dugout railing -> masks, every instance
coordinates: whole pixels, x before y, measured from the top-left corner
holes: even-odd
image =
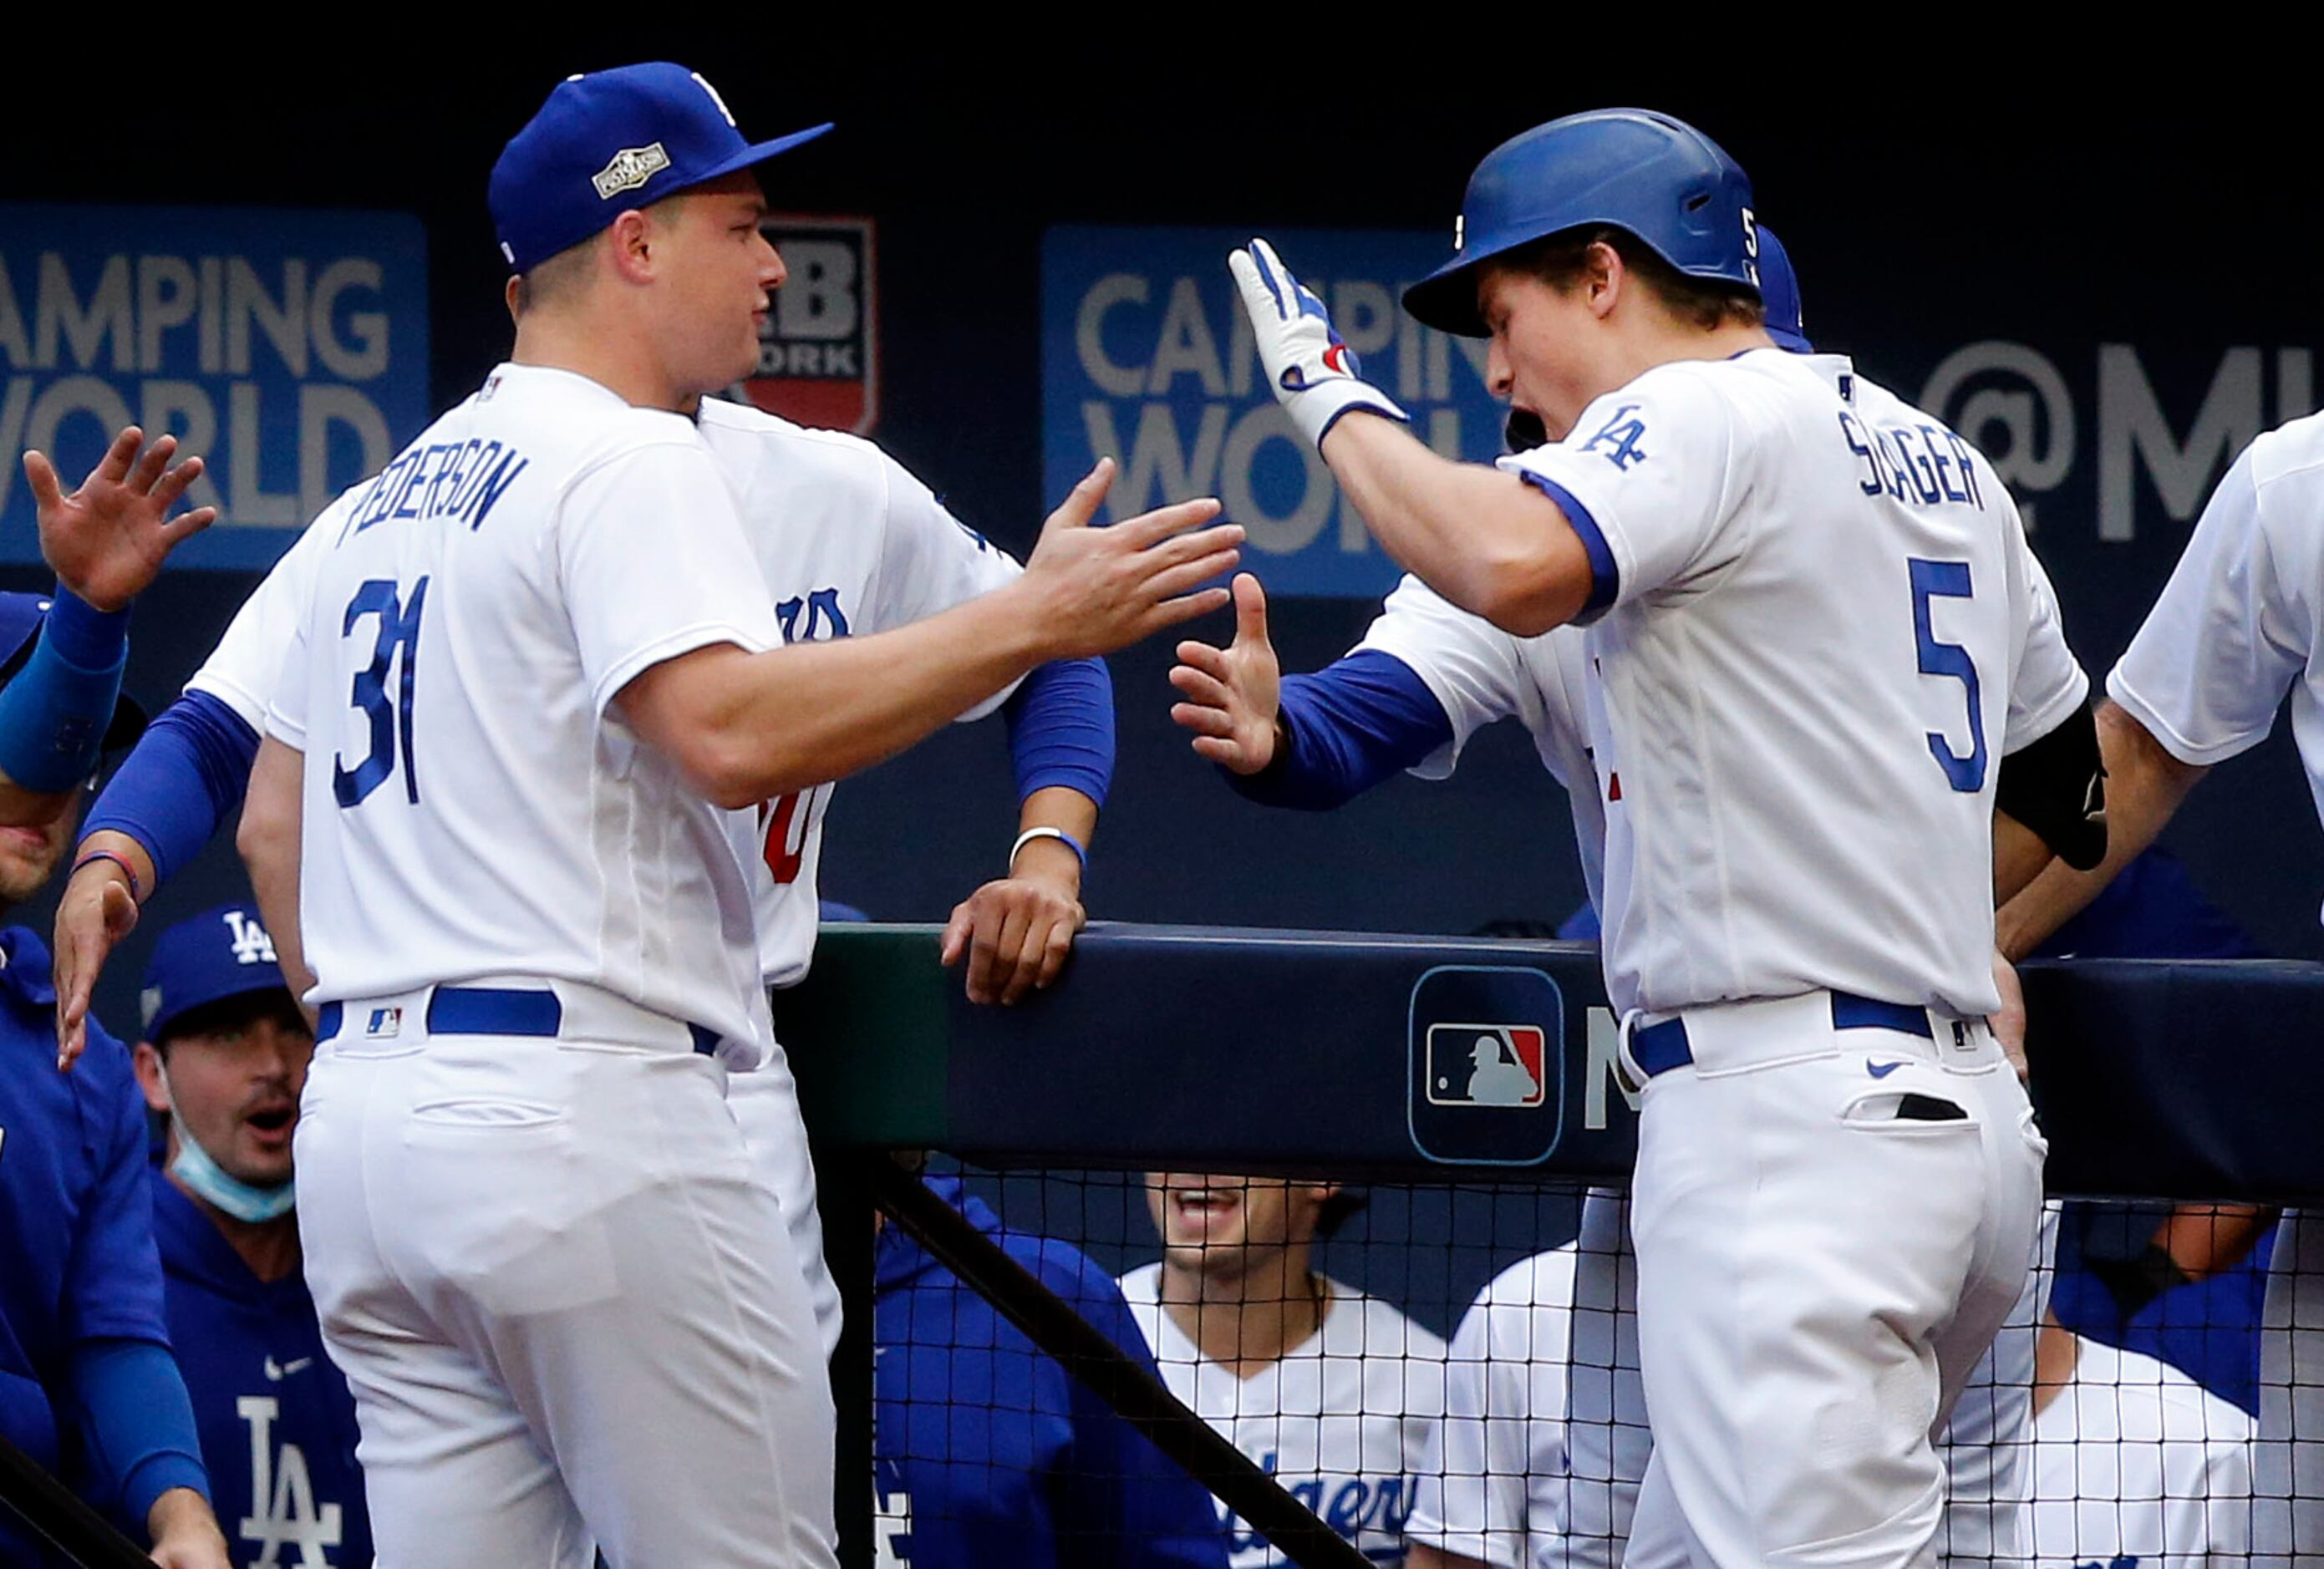
[[[936,1152],[973,1172],[1017,1225],[1073,1241],[1120,1232],[1140,1171],[1160,1170],[1308,1176],[1389,1186],[1395,1228],[1459,1228],[1459,1214],[1506,1216],[1529,1189],[1558,1194],[1625,1176],[1635,1147],[1635,1110],[1615,1071],[1616,1033],[1592,946],[1527,941],[1097,924],[1083,935],[1063,985],[1009,1009],[975,1006],[937,959],[937,927],[826,928],[809,983],[779,1000],[779,1019],[825,1172],[826,1224],[850,1304],[851,1343],[836,1369],[847,1441],[842,1479],[870,1477],[867,1226],[853,1220],[899,1191],[883,1152]],[[2051,1142],[2050,1190],[2089,1197],[2297,1203],[2324,1195],[2314,1116],[2324,1102],[2324,1066],[2310,1046],[2324,1027],[2324,966],[2285,962],[2078,961],[2024,965],[2034,1098]],[[1460,1076],[1488,1031],[1499,1060],[1539,1060],[1537,1099],[1500,1087],[1480,1096]],[[1002,1313],[1073,1366],[1091,1353],[1043,1336],[1047,1310],[999,1287]],[[867,1490],[846,1507],[848,1563],[874,1561],[861,1523],[874,1510]],[[1353,1564],[1324,1544],[1302,1548],[1268,1532],[1291,1563]],[[1165,1419],[1143,1389],[1125,1408],[1143,1426]],[[1227,1467],[1203,1469],[1214,1454],[1188,1460],[1223,1499]]]
[[[1634,1149],[1635,1113],[1614,1072],[1615,1032],[1591,946],[1524,941],[1097,924],[1083,935],[1062,985],[1008,1009],[973,1005],[938,959],[936,926],[826,927],[809,980],[779,998],[778,1015],[816,1147],[829,1257],[849,1302],[847,1329],[833,1371],[840,1396],[843,1563],[873,1564],[872,1214],[883,1213],[1133,1421],[1298,1564],[1353,1564],[1333,1535],[1152,1382],[1125,1373],[1059,1300],[922,1190],[895,1155],[933,1152],[1031,1195],[1028,1229],[1080,1241],[1094,1208],[1131,1207],[1135,1172],[1160,1169],[1319,1176],[1387,1186],[1393,1209],[1376,1230],[1457,1231],[1462,1203],[1502,1216],[1525,1198],[1623,1177]],[[2316,1116],[2324,1101],[2324,966],[2290,962],[2077,961],[2025,965],[2034,1098],[2050,1141],[2052,1192],[2122,1198],[2301,1203],[2324,1197]],[[74,1562],[103,1565],[143,1558],[51,1482],[0,1448],[0,1500],[37,1520]],[[1461,1081],[1486,1031],[1500,1060],[1538,1061],[1537,1096]],[[1057,1172],[1086,1173],[1074,1214],[1049,1207]]]

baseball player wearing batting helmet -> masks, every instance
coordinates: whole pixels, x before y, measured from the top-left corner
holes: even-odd
[[[1083,484],[1013,583],[885,638],[785,643],[724,479],[685,411],[756,362],[758,319],[779,275],[752,166],[811,134],[751,145],[699,75],[660,63],[568,78],[501,155],[491,189],[519,321],[512,361],[315,526],[323,548],[253,767],[241,840],[288,975],[312,974],[319,1045],[298,1134],[302,1241],[328,1344],[356,1391],[374,1529],[383,1558],[493,1564],[547,1551],[554,1563],[828,1563],[831,1407],[797,1248],[723,1098],[726,1067],[753,1066],[770,1040],[749,889],[722,814],[843,776],[918,739],[1047,660],[1098,654],[1219,602],[1194,587],[1232,558],[1233,530],[1182,533],[1216,507],[1189,502],[1102,532],[1084,528],[1107,476]]]
[[[1456,607],[1407,576],[1355,649],[1323,672],[1279,677],[1256,580],[1239,583],[1240,627],[1230,647],[1185,643],[1172,678],[1186,697],[1173,711],[1240,794],[1268,805],[1329,809],[1403,769],[1425,779],[1448,777],[1476,731],[1512,717],[1527,729],[1545,767],[1567,791],[1583,878],[1595,911],[1602,887],[1607,804],[1595,776],[1586,629],[1572,625],[1518,638]],[[1522,1262],[1489,1285],[1463,1322],[1447,1372],[1447,1411],[1421,1477],[1410,1526],[1416,1558],[1609,1565],[1620,1559],[1651,1446],[1637,1371],[1635,1271],[1622,1194],[1593,1189],[1586,1198],[1582,1247]],[[2022,1561],[2033,1335],[2044,1275],[2031,1271],[2011,1326],[1986,1357],[1942,1436],[1949,1486],[1944,1545],[1949,1555],[1981,1562]],[[1768,336],[1798,354],[1815,352],[1803,328],[1797,278],[1775,234],[1762,226],[1759,260]],[[1602,1377],[1569,1381],[1563,1367],[1498,1364],[1510,1344],[1541,1347],[1520,1363],[1564,1359],[1605,1371]],[[1536,418],[1520,408],[1509,417],[1511,443],[1521,449],[1546,439]],[[1858,377],[1859,398],[1894,399]],[[1529,1388],[1540,1402],[1513,1399]]]
[[[1991,967],[1993,885],[2019,886],[2051,854],[2043,832],[2092,860],[2104,830],[2084,821],[2096,759],[2079,711],[2087,685],[2043,604],[2014,506],[1964,443],[1916,411],[1864,406],[1846,362],[1783,353],[1764,332],[1750,183],[1715,142],[1669,117],[1622,109],[1554,121],[1496,150],[1472,178],[1452,261],[1406,295],[1423,322],[1489,339],[1488,380],[1553,439],[1489,468],[1448,463],[1410,437],[1392,400],[1363,381],[1319,305],[1261,241],[1231,259],[1271,383],[1389,553],[1447,601],[1518,637],[1586,623],[1594,770],[1607,813],[1606,966],[1630,1073],[1645,1086],[1634,1207],[1642,1372],[1656,1443],[1634,1523],[1637,1554],[1755,1564],[1814,1546],[1821,1562],[1901,1564],[1934,1552],[1945,1490],[1934,1435],[2024,1286],[2034,1240],[2042,1147],[2024,1093],[1983,1019],[2000,1004]],[[1996,794],[2036,832],[1995,826]]]

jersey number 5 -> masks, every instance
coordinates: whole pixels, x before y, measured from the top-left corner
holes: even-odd
[[[1932,598],[1971,598],[1972,585],[1969,565],[1963,562],[1908,558],[1919,671],[1927,675],[1957,679],[1963,684],[1971,747],[1969,756],[1955,754],[1943,733],[1925,732],[1929,750],[1956,792],[1975,793],[1982,787],[1987,774],[1987,750],[1982,726],[1979,678],[1971,654],[1961,646],[1936,639],[1932,628]]]
[[[357,806],[394,772],[401,748],[407,799],[415,805],[420,800],[412,748],[412,705],[419,640],[429,579],[423,576],[414,584],[408,605],[401,601],[397,583],[391,580],[372,580],[363,583],[347,605],[343,620],[343,636],[353,638],[358,622],[368,615],[377,619],[371,664],[353,676],[350,701],[368,722],[370,748],[366,756],[350,770],[342,754],[335,757],[333,782],[335,799],[342,809]],[[391,670],[398,675],[395,699],[389,699]]]

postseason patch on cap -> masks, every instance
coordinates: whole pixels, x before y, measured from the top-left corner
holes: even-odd
[[[604,168],[593,177],[593,184],[600,199],[610,199],[622,192],[641,188],[655,174],[670,167],[670,160],[660,141],[642,147],[622,149]]]

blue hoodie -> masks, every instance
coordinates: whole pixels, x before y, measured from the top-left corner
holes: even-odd
[[[1211,1495],[897,1227],[887,1226],[876,1245],[874,1317],[879,1564],[911,1569],[1225,1569],[1226,1544]],[[1113,1280],[1067,1243],[1011,1232],[955,1178],[927,1184],[1151,1373],[1155,1363]]]

